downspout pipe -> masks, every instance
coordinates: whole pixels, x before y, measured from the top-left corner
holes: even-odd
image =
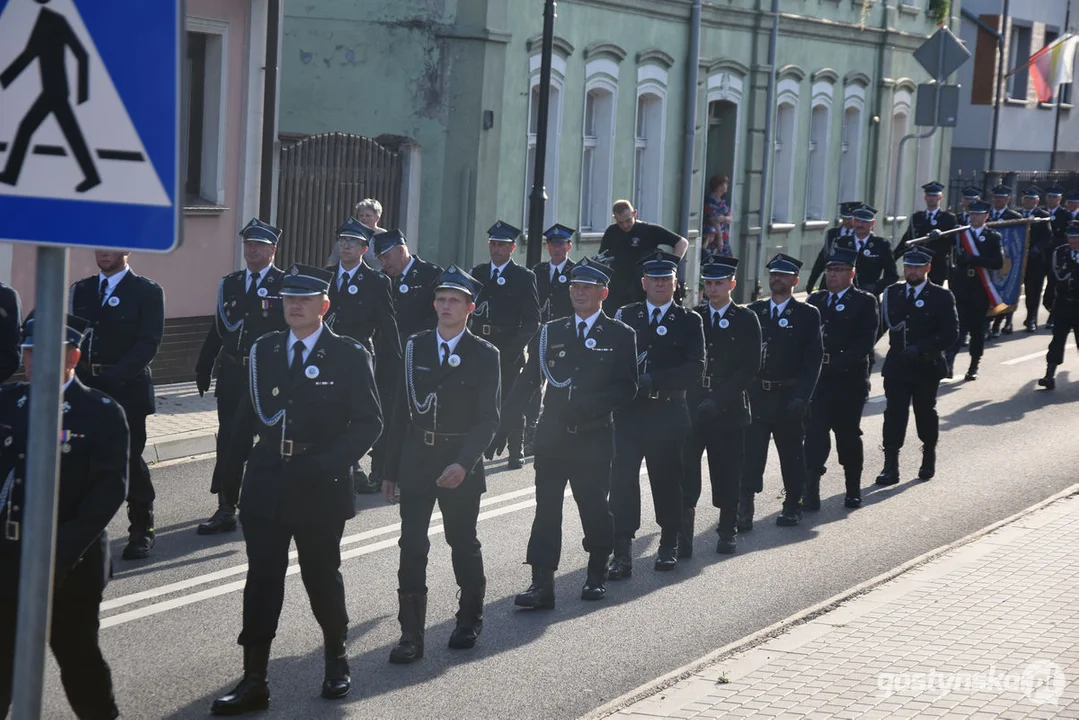
[[[1010,6],[1010,0],[1003,0],[1003,5],[1000,24],[1002,33],[997,35],[998,55],[996,82],[994,90],[994,107],[990,154],[987,170],[992,171],[996,169],[996,154],[998,142],[999,121],[1003,95],[1005,91],[1003,84],[1005,56],[1005,39],[1003,33],[1007,32]],[[988,187],[988,172],[982,180]]]
[[[779,24],[779,0],[772,0],[771,8],[772,24],[768,52],[769,78],[767,88],[760,193],[759,230],[756,247],[754,287],[751,299],[756,300],[761,294],[761,283],[765,234],[770,216],[770,172],[774,157],[774,134],[773,119],[775,111],[776,81],[776,64]]]
[[[686,78],[686,90],[681,187],[681,204],[679,218],[679,234],[688,240],[690,233],[690,220],[693,197],[693,174],[698,104],[698,93],[702,5],[701,0],[693,0],[691,7],[688,61],[688,70]],[[698,282],[700,250],[699,246],[700,238],[698,233],[697,242],[691,244],[684,260],[684,269],[686,276],[687,300],[695,301]]]
[[[264,102],[260,175],[259,218],[265,222],[273,223],[273,195],[277,140],[276,134],[277,122],[279,59],[281,0],[269,0],[268,5],[266,52],[264,82]]]

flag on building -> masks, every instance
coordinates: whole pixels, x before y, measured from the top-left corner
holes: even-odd
[[[1067,34],[1034,54],[1029,60],[1029,74],[1040,102],[1048,102],[1052,100],[1060,84],[1071,83],[1073,79],[1074,61],[1079,40],[1079,35]]]

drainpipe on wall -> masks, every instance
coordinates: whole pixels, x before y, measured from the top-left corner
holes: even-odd
[[[262,136],[260,193],[259,202],[259,218],[265,222],[273,222],[273,207],[277,141],[277,119],[279,63],[281,0],[269,0],[267,12],[267,33],[264,83],[264,102]]]
[[[773,117],[775,109],[776,65],[779,17],[779,0],[772,0],[771,10],[772,24],[768,50],[769,78],[766,95],[766,107],[762,161],[759,220],[760,229],[757,239],[756,249],[754,287],[751,298],[755,300],[761,295],[761,281],[765,232],[770,216],[769,178],[771,166],[774,158],[774,138]]]
[[[996,153],[998,141],[999,120],[1003,94],[1006,88],[1003,84],[1005,53],[1005,34],[1008,29],[1008,23],[1010,0],[1002,0],[1003,4],[1000,25],[1000,32],[997,36],[998,46],[998,59],[996,81],[996,85],[994,89],[994,106],[992,131],[988,170],[993,171],[996,167]],[[988,173],[982,181],[987,182]]]
[[[691,10],[687,77],[686,86],[685,126],[684,131],[681,188],[681,202],[679,222],[679,234],[688,240],[690,233],[690,219],[693,196],[693,173],[698,97],[698,86],[700,54],[701,15],[701,0],[693,0]],[[697,242],[690,245],[685,262],[687,301],[696,305],[696,300],[700,263],[699,232]]]

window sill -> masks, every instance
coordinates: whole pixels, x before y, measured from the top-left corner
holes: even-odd
[[[824,220],[806,220],[802,225],[803,230],[811,231],[824,230],[831,224],[830,221]]]
[[[887,216],[884,221],[886,223],[896,223],[894,222],[902,223],[907,221],[907,216],[897,216],[899,217]]]
[[[1073,104],[1069,103],[1060,103],[1059,105],[1060,109],[1065,110],[1070,110],[1073,108]]]
[[[769,233],[784,234],[789,233],[797,227],[797,225],[793,223],[771,223],[769,227]]]
[[[1051,110],[1055,109],[1058,105],[1054,102],[1039,102],[1038,105],[1039,109]]]
[[[921,11],[916,5],[909,5],[901,1],[898,7],[899,13],[905,15],[917,18]]]
[[[604,234],[603,232],[587,231],[583,231],[578,234],[579,240],[587,242],[592,241],[601,240]]]
[[[183,210],[184,216],[218,216],[231,209],[227,207],[212,205],[184,205]]]
[[[1027,99],[1022,99],[1009,97],[1005,99],[1005,105],[1012,106],[1027,106]]]

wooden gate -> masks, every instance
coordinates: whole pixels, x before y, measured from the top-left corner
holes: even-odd
[[[322,267],[327,263],[336,240],[336,230],[344,220],[354,213],[354,204],[366,198],[375,198],[383,205],[382,228],[398,227],[398,212],[403,164],[399,155],[368,138],[344,133],[335,132],[310,136],[281,134],[277,222],[284,232],[274,263],[285,269],[294,262]]]

